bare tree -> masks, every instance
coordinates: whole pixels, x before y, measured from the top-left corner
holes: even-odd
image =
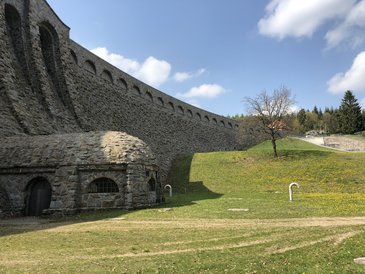
[[[278,157],[276,144],[276,140],[282,135],[283,131],[287,130],[287,127],[283,120],[289,113],[295,101],[291,96],[290,90],[285,87],[281,87],[281,88],[274,90],[273,95],[267,94],[266,90],[262,92],[254,98],[245,97],[244,101],[247,106],[249,113],[257,118],[260,126],[263,132],[269,136],[271,140],[274,153],[274,157]]]

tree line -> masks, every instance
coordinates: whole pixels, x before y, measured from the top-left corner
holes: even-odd
[[[269,111],[272,106],[263,100],[262,96],[265,92],[254,98],[245,98],[244,103],[248,103],[249,115],[237,115],[229,117],[240,121],[242,125],[240,129],[239,140],[245,146],[249,147],[267,139],[275,140],[275,138],[283,136],[289,133],[293,135],[303,135],[308,133],[313,134],[353,134],[365,130],[365,110],[362,109],[351,90],[346,91],[339,107],[337,108],[327,107],[323,110],[315,106],[312,110],[301,109],[297,112],[292,112],[288,111],[288,107],[285,108],[285,112],[279,116],[269,117]],[[280,97],[290,98],[290,94],[285,87],[280,89],[278,93],[271,98],[273,101],[280,93]],[[276,137],[272,137],[273,133],[268,135],[274,128]]]
[[[339,108],[327,107],[323,111],[315,106],[312,111],[301,109],[293,118],[292,125],[294,132],[301,134],[305,133],[309,131],[314,131],[323,134],[353,134],[365,130],[365,110],[362,110],[357,100],[351,91],[346,91]]]

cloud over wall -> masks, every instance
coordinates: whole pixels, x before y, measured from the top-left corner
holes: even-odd
[[[121,55],[109,52],[107,48],[103,47],[97,47],[99,48],[92,49],[91,52],[122,70],[128,73],[146,83],[154,87],[158,87],[162,84],[168,80],[171,70],[171,66],[168,62],[163,60],[159,60],[152,56],[148,57],[143,63],[141,63],[135,60],[127,58]]]

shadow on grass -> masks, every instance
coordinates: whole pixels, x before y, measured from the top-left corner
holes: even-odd
[[[112,219],[122,218],[126,215],[132,212],[144,211],[147,208],[130,211],[119,209],[102,210],[100,209],[76,214],[76,215],[57,217],[53,216],[45,217],[25,217],[11,218],[3,220],[0,219],[0,238],[8,235],[24,233],[41,230],[82,223]],[[177,158],[173,163],[167,182],[172,186],[174,195],[171,199],[167,190],[164,194],[168,202],[161,204],[153,208],[158,209],[180,207],[194,205],[197,201],[211,199],[217,199],[223,195],[209,190],[202,181],[193,182],[189,182],[189,177],[193,155],[186,155]]]
[[[293,159],[303,158],[312,157],[327,157],[335,152],[330,151],[310,150],[280,150],[279,152],[278,150],[279,157],[287,157]]]
[[[169,203],[160,207],[168,206],[169,207],[176,207],[194,205],[196,201],[211,199],[215,199],[220,198],[223,194],[213,192],[206,187],[202,181],[190,182],[190,175],[192,163],[195,154],[191,154],[187,155],[181,155],[176,158],[173,162],[170,170],[167,183],[171,185],[173,190],[173,193],[177,194],[172,199],[168,199]],[[165,191],[165,196],[169,195]]]

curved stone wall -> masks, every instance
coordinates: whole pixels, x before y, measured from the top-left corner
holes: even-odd
[[[224,150],[232,150],[238,147],[235,136],[238,126],[236,121],[196,108],[147,85],[99,58],[69,38],[69,29],[58,17],[44,0],[2,0],[0,8],[0,99],[0,136],[31,135],[113,130],[126,132],[143,140],[151,147],[161,168],[163,182],[172,161],[178,154]],[[22,26],[16,32],[12,26]],[[21,22],[11,21],[19,17]],[[24,56],[23,61],[18,56]]]

